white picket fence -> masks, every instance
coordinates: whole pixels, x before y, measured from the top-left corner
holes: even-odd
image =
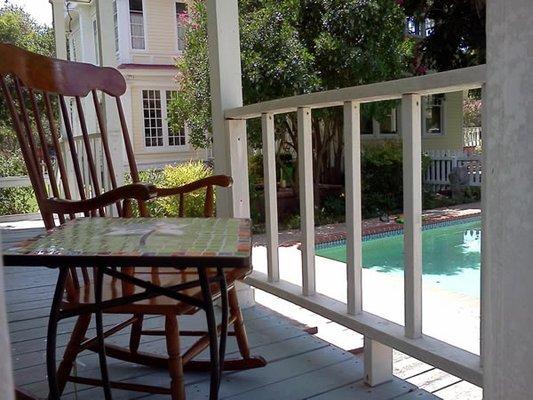
[[[454,168],[464,166],[467,168],[469,177],[469,186],[481,186],[482,172],[482,162],[480,154],[469,154],[459,150],[434,150],[425,152],[431,159],[430,165],[425,173],[424,179],[424,183],[431,186],[436,190],[446,189],[450,187],[449,174]]]
[[[463,143],[464,147],[469,147],[482,148],[482,127],[464,127],[463,130]]]

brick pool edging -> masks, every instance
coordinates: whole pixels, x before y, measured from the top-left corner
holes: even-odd
[[[389,223],[391,222],[376,226],[363,228],[362,231],[363,240],[374,239],[377,237],[386,236],[390,236],[403,233],[404,225],[396,222]],[[447,225],[446,223],[479,218],[481,216],[481,212],[460,215],[448,216],[441,215],[434,217],[429,216],[424,218],[422,225],[423,229],[438,226]],[[334,244],[337,242],[344,242],[346,239],[346,230],[333,233],[321,234],[315,236],[315,246],[327,244]],[[300,241],[294,241],[293,245],[300,245]]]

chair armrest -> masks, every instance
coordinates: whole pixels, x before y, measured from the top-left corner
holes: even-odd
[[[222,175],[216,175],[205,178],[196,181],[182,186],[170,188],[156,188],[156,193],[157,197],[166,197],[174,195],[190,193],[199,189],[211,186],[229,187],[232,185],[233,181],[230,176]]]
[[[89,199],[76,201],[56,198],[51,198],[47,200],[47,205],[51,213],[69,214],[93,211],[118,202],[125,199],[133,199],[141,201],[147,201],[153,199],[157,196],[155,186],[150,184],[138,183],[134,183],[110,190],[98,196]]]

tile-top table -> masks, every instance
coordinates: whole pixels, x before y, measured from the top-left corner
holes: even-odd
[[[95,313],[102,379],[106,400],[111,398],[105,354],[102,313],[105,309],[159,296],[165,296],[191,304],[205,310],[210,340],[211,370],[211,388],[210,399],[217,399],[224,357],[228,322],[228,302],[224,268],[242,268],[248,271],[251,267],[251,236],[250,221],[246,219],[219,218],[83,218],[73,220],[45,234],[10,247],[4,251],[4,262],[6,266],[45,266],[59,269],[59,275],[51,308],[47,339],[47,369],[51,398],[59,398],[56,372],[56,339],[58,322],[62,319],[90,312]],[[190,283],[168,287],[159,286],[153,282],[141,280],[121,270],[116,267],[144,267],[195,268],[198,273],[203,300],[181,294],[180,290],[192,287]],[[75,309],[62,310],[61,306],[68,272],[72,266],[94,268],[95,276],[95,304],[81,305]],[[104,274],[146,289],[142,292],[109,300],[102,300],[102,283]],[[210,286],[215,282],[220,286],[222,309],[222,320],[219,348],[217,328]],[[215,268],[218,273],[214,276],[208,274],[207,268]]]

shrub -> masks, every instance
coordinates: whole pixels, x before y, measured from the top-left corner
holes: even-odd
[[[138,172],[141,182],[152,184],[161,188],[167,188],[181,186],[212,175],[212,169],[200,161],[191,161],[186,163],[175,165],[167,165],[163,170],[151,169]],[[179,196],[173,196],[162,198],[148,203],[149,212],[151,217],[177,217],[179,213]],[[204,208],[205,196],[205,188],[185,195],[184,213],[186,217],[202,217]],[[128,174],[126,177],[126,183],[131,183],[131,178]],[[137,211],[134,215],[138,215]]]
[[[146,183],[152,184],[158,187],[164,187],[164,180],[163,171],[155,169],[149,169],[147,170],[139,171],[139,178],[141,182]],[[146,203],[151,217],[165,217],[165,210],[162,204],[161,200],[157,200]],[[128,184],[132,182],[131,177],[128,173],[125,178],[125,183]],[[134,215],[137,216],[139,215],[138,211],[134,206]]]
[[[379,142],[365,143],[361,155],[362,181],[362,203],[363,215],[365,218],[374,217],[385,213],[390,214],[401,211],[403,207],[403,183],[402,146],[401,141],[381,141]],[[422,171],[425,171],[429,165],[430,158],[424,155],[422,158]]]
[[[164,187],[170,187],[181,186],[212,175],[212,169],[200,161],[192,161],[174,166],[166,166],[163,172],[163,183]],[[186,195],[184,208],[185,216],[190,217],[202,217],[204,208],[205,197],[205,188]],[[179,200],[178,196],[168,197],[160,200],[166,216],[177,216],[179,211]]]
[[[0,189],[0,215],[18,214],[36,212],[38,211],[38,206],[32,187],[22,187],[20,188],[12,188]],[[0,153],[0,177],[15,176],[26,175],[26,170],[24,162],[20,154],[6,153]]]

